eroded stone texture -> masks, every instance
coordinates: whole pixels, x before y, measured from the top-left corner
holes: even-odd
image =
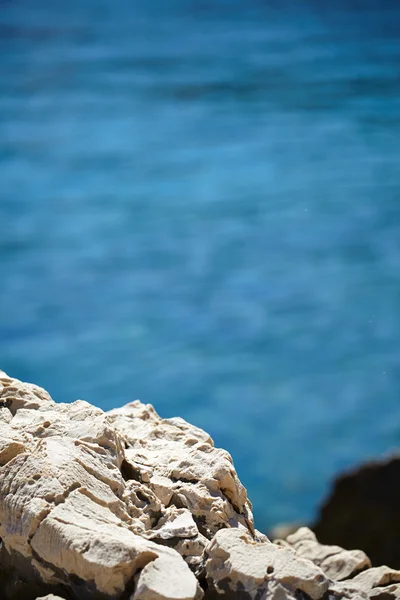
[[[134,585],[135,575],[151,562],[157,560],[159,566],[174,564],[174,575],[184,581],[191,582],[192,598],[199,596],[199,585],[188,565],[195,558],[200,559],[205,545],[190,512],[173,506],[167,508],[157,496],[147,481],[137,481],[134,469],[125,458],[125,436],[118,434],[112,417],[83,401],[77,401],[71,404],[56,404],[43,389],[11,379],[1,372],[0,453],[0,536],[8,580],[21,574],[17,585],[8,586],[5,597],[12,599],[18,594],[27,598],[36,585],[63,586],[76,598],[118,598]],[[165,501],[165,489],[162,494],[163,481],[154,486]],[[169,543],[182,546],[181,552],[167,547]],[[169,573],[162,572],[161,577],[169,578]],[[180,432],[186,428],[180,423]]]
[[[164,510],[162,517],[154,528],[145,534],[150,539],[156,542],[173,548],[181,555],[195,572],[200,566],[204,551],[208,541],[199,531],[190,511],[187,509],[180,509],[172,506]]]
[[[319,566],[330,579],[338,581],[344,580],[354,576],[360,572],[371,567],[370,561],[364,552],[357,550],[348,551],[338,546],[330,546],[319,544],[314,533],[306,527],[302,527],[296,532],[288,536],[286,539],[287,544],[295,549],[298,556],[312,560],[315,564]]]
[[[310,561],[302,559],[291,549],[283,548],[269,542],[260,543],[256,542],[245,532],[235,529],[225,529],[218,532],[206,549],[207,560],[205,565],[206,577],[209,589],[217,594],[228,595],[233,599],[235,593],[250,600],[268,597],[298,597],[302,592],[313,600],[319,600],[328,589],[330,582],[321,569]]]
[[[176,553],[172,552],[170,555],[166,554],[147,564],[141,572],[138,578],[135,591],[132,600],[201,600],[203,594],[191,572],[187,572],[183,574],[177,565]],[[168,577],[164,576],[168,572]]]
[[[394,570],[386,566],[368,569],[351,579],[333,584],[331,589],[336,598],[365,598],[373,600],[398,600],[400,597],[400,571]]]
[[[385,566],[372,568],[356,576],[351,582],[352,584],[357,586],[365,592],[371,600],[396,600],[400,599],[400,571],[395,570]]]
[[[394,583],[400,583],[400,571],[384,566],[371,568],[353,578],[353,582],[364,587],[364,589],[371,590],[375,588],[390,585]]]
[[[121,600],[200,600],[204,594],[204,600],[374,600],[399,600],[400,573],[386,567],[372,569],[365,553],[319,544],[311,530],[303,528],[275,544],[254,528],[247,492],[239,481],[228,453],[215,447],[206,433],[180,419],[161,419],[151,406],[135,402],[107,414],[81,400],[68,404],[56,404],[42,388],[15,380],[0,372],[0,600]]]
[[[21,382],[8,376],[5,372],[0,370],[0,406],[8,408],[13,416],[19,408],[35,409],[49,405],[54,403],[49,394],[42,388],[33,384]]]
[[[125,456],[127,462],[138,481],[148,483],[164,506],[174,505],[178,508],[187,508],[192,514],[201,533],[208,539],[222,527],[240,527],[254,531],[251,508],[245,489],[239,481],[230,456],[226,451],[215,448],[211,439],[204,431],[187,423],[182,419],[161,419],[151,405],[144,405],[137,401],[107,413],[126,443]]]
[[[4,415],[7,420],[3,421],[0,420],[0,466],[4,465],[17,455],[22,453],[26,450],[24,436],[21,435],[12,428],[7,421],[12,419],[11,413],[6,413],[2,412],[0,415],[0,419]],[[8,410],[3,408],[3,411]]]

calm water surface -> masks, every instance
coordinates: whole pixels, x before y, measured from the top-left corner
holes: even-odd
[[[361,11],[356,3],[282,2],[145,2],[17,0],[0,4],[0,364],[9,374],[44,385],[58,401],[70,401],[80,396],[107,409],[137,398],[154,404],[163,417],[179,415],[209,431],[218,445],[228,448],[252,499],[259,529],[280,521],[311,519],[332,475],[342,468],[400,445],[400,4],[365,2]]]

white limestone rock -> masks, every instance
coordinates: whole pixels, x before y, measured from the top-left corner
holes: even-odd
[[[216,449],[207,433],[179,419],[161,419],[151,406],[136,402],[106,413],[81,400],[68,404],[56,404],[42,388],[15,380],[0,371],[0,600],[62,600],[63,595],[70,600],[124,600],[130,596],[132,600],[201,600],[200,582],[207,588],[204,600],[303,600],[400,600],[400,572],[384,567],[372,569],[365,553],[319,544],[311,530],[304,528],[273,545],[266,536],[254,529],[250,503],[234,469],[230,455],[223,450]]]
[[[30,584],[65,585],[75,595],[76,581],[83,581],[82,597],[96,598],[100,595],[117,599],[133,582],[135,575],[149,563],[167,556],[169,566],[173,562],[176,576],[191,582],[195,591],[193,598],[198,594],[196,578],[178,552],[155,542],[143,535],[163,519],[155,537],[159,541],[168,536],[167,529],[182,541],[186,532],[194,539],[199,533],[190,514],[177,513],[173,518],[148,485],[130,478],[129,466],[125,459],[123,439],[114,427],[112,418],[82,400],[69,404],[55,404],[44,390],[0,374],[0,422],[0,537],[2,541],[2,556],[6,556],[7,572],[22,573],[28,590]],[[161,576],[167,581],[170,574],[164,571]]]
[[[394,584],[383,587],[379,587],[373,588],[370,592],[369,596],[371,600],[400,600],[400,584]]]
[[[369,591],[373,590],[375,588],[387,586],[392,584],[396,584],[400,583],[400,571],[391,568],[387,566],[377,567],[371,568],[353,578],[352,581],[358,585],[361,585],[365,589]]]
[[[169,555],[165,554],[153,561],[147,564],[141,572],[138,578],[134,595],[132,596],[132,600],[201,600],[203,594],[194,575],[188,570],[183,573],[177,564],[176,553],[174,552]]]
[[[47,584],[50,593],[57,586],[64,586],[75,599],[119,598],[138,581],[140,592],[146,598],[159,593],[159,582],[185,581],[185,597],[193,599],[202,596],[197,581],[188,564],[194,570],[199,569],[208,539],[199,530],[200,526],[211,539],[213,528],[240,523],[243,529],[252,528],[252,519],[245,490],[238,480],[229,455],[214,448],[208,435],[180,419],[162,420],[151,407],[134,402],[134,416],[130,407],[109,415],[83,401],[57,405],[43,389],[8,377],[0,373],[0,535],[4,568],[0,580],[20,579],[18,586],[4,586],[6,590],[19,589],[19,595]],[[6,591],[5,600],[14,600],[14,592]],[[156,560],[155,568],[148,566]]]
[[[177,539],[171,540],[169,546],[175,549],[179,553],[195,574],[200,574],[202,570],[203,558],[205,549],[208,543],[207,539],[199,533],[196,537],[185,539]]]
[[[162,518],[158,521],[157,526],[152,529],[149,536],[152,539],[167,540],[177,538],[192,538],[197,536],[198,530],[191,514],[187,509],[178,509],[172,505],[164,511]]]
[[[400,600],[400,572],[385,566],[372,568],[368,557],[361,551],[357,550],[349,551],[337,546],[330,546],[319,544],[314,533],[307,528],[303,527],[296,532],[288,536],[285,541],[275,540],[276,544],[287,549],[292,549],[300,556],[311,560],[322,569],[327,577],[331,580],[327,594],[327,600]]]
[[[132,525],[137,533],[144,534],[157,524],[162,514],[161,510],[162,506],[158,499],[149,487],[142,483],[139,483],[134,480],[129,480],[125,482],[125,487],[122,493],[122,498],[132,519]]]
[[[182,418],[164,419],[159,417],[152,406],[136,401],[108,413],[118,431],[124,438],[126,460],[140,482],[148,483],[165,506],[172,504],[179,508],[186,508],[192,513],[201,533],[209,539],[222,527],[242,527],[254,533],[254,527],[251,506],[244,488],[237,477],[230,455],[226,451],[215,448],[211,439],[204,431],[187,423]]]
[[[199,569],[204,550],[209,540],[199,533],[197,526],[189,510],[185,509],[179,509],[172,506],[164,510],[162,518],[158,522],[156,526],[145,534],[150,539],[154,541],[168,546],[175,549],[185,560],[190,567],[195,571]]]
[[[159,500],[163,506],[169,506],[171,499],[173,495],[173,491],[171,488],[171,481],[169,478],[165,477],[155,474],[149,478],[149,485],[152,490]]]
[[[24,452],[26,448],[24,436],[15,431],[7,422],[9,417],[11,421],[12,416],[10,412],[3,408],[2,410],[9,412],[0,414],[0,467],[4,465],[18,455]],[[3,422],[1,419],[3,415],[7,418]]]
[[[369,568],[351,579],[337,583],[332,589],[337,597],[354,598],[367,598],[371,600],[400,600],[400,571],[385,566]]]
[[[29,383],[25,383],[13,378],[9,377],[5,372],[0,370],[0,405],[7,408],[14,415],[19,408],[35,409],[49,405],[54,403],[47,391],[40,387]]]
[[[247,533],[238,529],[223,529],[216,534],[206,549],[207,560],[205,566],[206,577],[209,588],[216,594],[221,594],[221,599],[225,594],[232,598],[241,593],[240,597],[257,600],[264,597],[283,598],[293,597],[297,594],[303,592],[313,600],[319,600],[328,589],[330,581],[319,568],[310,561],[297,556],[293,550],[280,547],[270,542],[258,543]]]
[[[318,542],[314,533],[309,529],[305,527],[301,527],[298,531],[290,535],[286,538],[286,542],[295,549],[298,556],[312,560],[317,565],[318,565],[329,578],[335,581],[341,581],[353,577],[358,573],[371,567],[371,562],[365,553],[359,550],[345,550],[338,546],[323,545]]]

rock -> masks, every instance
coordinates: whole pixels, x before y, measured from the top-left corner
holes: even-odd
[[[400,600],[400,584],[395,584],[397,585],[392,585],[381,588],[375,588],[371,591],[370,596],[371,600]]]
[[[179,508],[185,508],[190,511],[201,533],[208,538],[227,525],[231,527],[241,526],[254,532],[253,517],[245,489],[240,482],[234,469],[231,456],[225,451],[215,448],[209,435],[179,418],[171,419],[161,419],[151,405],[144,405],[137,401],[118,409],[112,410],[108,414],[119,433],[123,436],[125,447],[125,458],[132,477],[143,483],[148,483],[164,506],[172,504]]]
[[[318,543],[316,536],[310,529],[303,527],[296,532],[287,537],[286,542],[295,549],[298,556],[312,560],[314,564],[318,565],[329,578],[335,581],[341,581],[353,577],[358,573],[372,566],[370,561],[364,552],[358,550],[348,551],[333,545],[329,546]]]
[[[387,590],[388,586],[392,586],[394,584],[400,584],[400,571],[395,570],[385,566],[372,568],[354,577],[353,582],[354,583],[361,586],[364,590],[371,593],[375,590],[379,591],[384,589]],[[399,587],[398,585],[394,587]]]
[[[0,406],[7,408],[14,416],[19,408],[35,409],[54,403],[49,394],[42,388],[33,384],[25,383],[7,376],[5,372],[0,370]]]
[[[317,519],[312,528],[321,542],[327,544],[337,544],[345,548],[359,548],[366,552],[374,566],[387,564],[394,568],[400,569],[400,545],[399,541],[400,531],[400,454],[390,458],[368,463],[356,469],[344,473],[335,480],[330,496],[323,505]]]
[[[363,552],[319,543],[314,533],[304,527],[274,543],[254,528],[250,503],[228,453],[215,447],[206,433],[180,419],[161,419],[152,407],[136,402],[106,413],[81,400],[68,404],[56,404],[42,388],[7,377],[0,371],[0,600],[165,600],[200,600],[204,596],[204,600],[392,600],[400,600],[400,572],[388,567],[370,568],[370,561]]]
[[[198,582],[188,565],[195,556],[200,561],[205,543],[190,512],[186,509],[165,506],[156,495],[146,478],[136,481],[136,472],[125,454],[126,436],[115,429],[115,418],[83,401],[77,401],[70,404],[56,404],[43,389],[11,379],[2,373],[0,377],[1,393],[0,430],[1,434],[0,455],[1,463],[0,494],[1,580],[3,580],[6,600],[23,597],[30,600],[39,596],[34,590],[47,586],[49,593],[58,586],[68,589],[73,598],[82,599],[118,598],[134,587],[135,578],[150,562],[157,561],[157,568],[174,566],[174,577],[187,582],[186,588],[194,590],[191,599],[200,595]],[[180,433],[182,447],[187,451],[186,439],[193,428],[178,419],[177,424],[168,424],[166,428]],[[156,478],[153,487],[165,502],[169,494],[160,478]],[[218,451],[214,450],[214,474],[218,477]],[[176,540],[180,542],[181,553],[166,545]],[[226,457],[222,455],[220,460],[223,478]],[[171,575],[168,571],[160,574],[167,582]],[[187,553],[188,563],[181,557],[184,549]],[[162,419],[155,416],[162,430]],[[198,437],[207,435],[197,430]],[[173,492],[179,479],[175,477]]]
[[[400,572],[385,566],[380,567],[371,568],[361,573],[350,580],[336,584],[334,587],[336,594],[349,598],[357,597],[368,598],[372,600],[397,600],[400,596]]]
[[[168,540],[176,538],[195,538],[198,534],[198,530],[191,513],[186,509],[177,509],[174,505],[165,510],[162,517],[151,531],[149,535],[150,539]]]
[[[176,558],[172,553],[171,556],[163,556],[146,565],[139,575],[135,592],[131,600],[190,600],[194,599],[199,600],[203,597],[203,593],[198,586],[195,577],[189,572],[183,574],[176,567]],[[164,576],[168,572],[168,577]]]
[[[200,566],[204,550],[208,542],[207,538],[200,534],[190,512],[186,509],[181,509],[171,506],[165,510],[162,517],[154,528],[146,534],[148,538],[158,543],[174,548],[186,561],[193,571],[197,571]]]
[[[398,600],[400,588],[400,572],[387,567],[371,568],[369,561],[364,553],[357,551],[347,551],[335,546],[324,546],[318,543],[314,534],[308,528],[301,528],[284,541],[259,543],[238,529],[225,529],[216,534],[206,549],[205,576],[208,588],[206,599],[248,600],[269,598],[287,600],[304,598],[331,600]]]
[[[311,562],[300,557],[291,549],[282,548],[270,542],[259,543],[254,541],[249,534],[238,529],[223,529],[216,534],[206,549],[206,555],[205,574],[208,588],[215,598],[223,597],[230,598],[257,599],[266,597],[277,598],[288,598],[301,597],[302,593],[314,600],[319,600],[328,589],[330,582],[321,569]]]
[[[17,455],[23,453],[25,450],[25,440],[23,436],[14,431],[7,421],[5,422],[0,421],[0,466],[3,466]],[[8,411],[7,417],[12,415]]]
[[[53,594],[47,594],[46,596],[42,596],[39,598],[36,599],[38,600],[64,600],[64,598],[62,598]]]
[[[137,571],[164,552],[163,548],[145,540],[133,533],[119,521],[109,509],[102,506],[86,496],[84,492],[78,489],[71,492],[64,502],[54,507],[41,523],[31,539],[31,547],[38,561],[36,567],[39,571],[42,562],[50,566],[54,572],[65,571],[83,581],[93,581],[95,590],[110,596],[117,596],[124,591],[129,581]],[[182,568],[186,566],[182,560]]]

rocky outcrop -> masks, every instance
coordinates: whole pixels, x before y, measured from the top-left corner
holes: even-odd
[[[296,532],[288,536],[284,542],[276,539],[276,543],[281,546],[294,549],[297,555],[310,560],[321,568],[326,575],[332,580],[336,581],[340,581],[352,578],[362,571],[372,566],[367,555],[363,552],[359,550],[354,550],[348,551],[336,545],[323,545],[318,542],[314,533],[306,527],[302,527]]]
[[[258,600],[368,598],[387,600],[398,597],[399,573],[384,567],[382,571],[371,569],[368,558],[360,551],[347,552],[336,546],[321,546],[310,531],[303,528],[283,541],[274,543],[254,529],[250,503],[227,452],[216,448],[207,433],[179,419],[161,419],[151,406],[136,402],[106,413],[81,400],[68,404],[56,404],[42,388],[13,379],[0,372],[0,594],[2,600],[181,600],[219,599]]]
[[[346,548],[362,548],[369,556],[373,565],[387,564],[400,570],[400,454],[390,458],[367,463],[356,469],[344,473],[335,480],[331,494],[323,504],[318,518],[312,528],[320,540],[328,544],[336,543]]]
[[[187,423],[182,418],[161,419],[151,405],[144,405],[137,401],[120,408],[109,412],[107,417],[123,438],[125,448],[124,459],[127,470],[137,481],[151,490],[159,503],[189,510],[202,535],[209,538],[222,527],[236,527],[241,526],[254,532],[252,512],[245,489],[238,478],[230,456],[225,450],[215,448],[211,439],[205,432]]]
[[[225,529],[218,532],[207,548],[205,568],[207,585],[212,597],[218,598],[220,594],[230,594],[232,598],[236,595],[246,598],[281,597],[285,598],[300,597],[304,596],[313,600],[321,599],[329,587],[329,581],[320,568],[309,561],[301,558],[291,549],[281,548],[269,542],[257,543],[248,534],[237,529]]]

